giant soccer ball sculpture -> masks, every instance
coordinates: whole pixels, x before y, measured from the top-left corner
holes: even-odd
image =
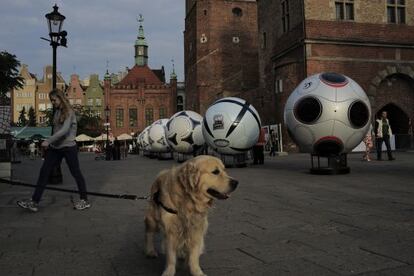
[[[242,99],[233,97],[228,97],[216,101],[206,111],[203,121],[203,135],[207,144],[217,152],[223,155],[234,155],[245,156],[246,152],[252,148],[257,142],[260,133],[261,123],[258,113],[254,107],[246,101]]]
[[[148,156],[150,153],[150,149],[149,136],[148,134],[150,126],[147,126],[141,133],[138,137],[139,143],[142,150],[144,156]]]
[[[203,117],[199,114],[193,111],[180,111],[171,117],[166,124],[165,128],[167,140],[168,143],[171,148],[178,153],[187,154],[193,153],[199,149],[204,145],[204,138],[202,132],[202,123]]]
[[[151,152],[156,153],[166,153],[170,151],[170,147],[168,145],[165,134],[165,126],[168,121],[168,119],[159,119],[152,124],[149,129],[148,132],[149,147]]]
[[[370,125],[371,110],[369,99],[361,87],[354,81],[348,77],[337,73],[320,73],[309,77],[302,81],[289,97],[286,103],[284,113],[284,118],[289,134],[302,151],[312,154],[312,165],[314,156],[318,156],[318,164],[320,164],[319,157],[328,157],[328,167],[312,167],[311,172],[321,174],[348,173],[349,169],[346,164],[346,154],[358,145],[362,140],[369,129]]]

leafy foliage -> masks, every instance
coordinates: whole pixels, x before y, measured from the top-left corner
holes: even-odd
[[[103,123],[101,117],[98,116],[91,110],[82,106],[73,106],[74,109],[77,117],[78,123],[78,129],[77,131],[78,135],[81,134],[85,134],[89,136],[94,137],[99,136],[103,131]]]
[[[33,127],[37,126],[36,125],[36,114],[34,109],[32,108],[34,107],[30,107],[29,111],[28,112],[28,126]]]
[[[19,126],[26,126],[27,124],[26,111],[24,105],[22,109],[23,110],[21,110],[19,115],[18,122]]]
[[[44,124],[47,126],[52,126],[53,120],[53,109],[51,108],[49,108],[43,111],[39,111],[46,117],[46,120]]]
[[[20,62],[16,58],[16,56],[9,53],[3,50],[0,54],[0,105],[10,105],[10,100],[7,96],[7,92],[12,92],[13,89],[18,88],[23,88],[23,78],[19,74],[18,68],[20,67]]]

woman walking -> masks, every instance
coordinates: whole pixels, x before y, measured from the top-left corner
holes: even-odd
[[[45,159],[41,168],[36,187],[31,199],[17,201],[18,206],[37,213],[39,204],[50,174],[53,168],[57,165],[61,163],[62,158],[65,158],[67,164],[72,175],[75,179],[77,184],[80,196],[80,200],[74,202],[74,208],[78,210],[82,210],[92,207],[87,199],[87,194],[85,181],[79,166],[77,146],[75,140],[77,129],[77,123],[75,113],[61,91],[53,90],[49,94],[49,98],[53,106],[56,110],[53,120],[54,127],[52,136],[46,140],[42,142],[41,146],[46,150]]]

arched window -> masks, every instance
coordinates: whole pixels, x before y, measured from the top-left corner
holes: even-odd
[[[145,118],[146,126],[147,126],[151,125],[154,120],[153,117],[153,108],[149,106],[145,108]]]
[[[124,109],[121,107],[117,107],[116,110],[116,127],[119,128],[124,126]]]
[[[137,108],[138,107],[133,106],[129,107],[129,126],[132,127],[136,127],[137,125],[138,114],[137,111],[138,111]]]
[[[236,17],[241,17],[243,14],[242,10],[238,7],[236,7],[232,9],[233,15],[238,16]]]
[[[182,111],[184,108],[184,103],[183,96],[177,96],[177,111]]]
[[[167,117],[167,109],[163,106],[162,105],[159,109],[159,119],[163,119]]]

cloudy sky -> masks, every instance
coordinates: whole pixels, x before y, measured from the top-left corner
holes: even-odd
[[[185,5],[183,0],[59,0],[52,1],[46,0],[0,0],[0,51],[7,51],[15,55],[22,64],[27,64],[31,73],[37,74],[40,79],[43,75],[43,67],[48,64],[52,64],[52,48],[47,41],[41,40],[40,37],[48,37],[48,30],[45,15],[52,11],[55,3],[59,6],[59,12],[66,17],[63,27],[68,33],[68,48],[58,47],[57,52],[57,70],[61,71],[67,83],[71,74],[76,73],[83,79],[93,73],[98,73],[102,80],[109,60],[108,70],[112,73],[116,73],[127,66],[131,68],[135,64],[134,57],[134,45],[138,32],[139,23],[137,21],[139,14],[143,15],[144,21],[143,25],[147,42],[149,46],[149,66],[153,69],[158,69],[165,66],[167,80],[172,69],[172,59],[174,59],[176,72],[179,80],[184,80],[183,55],[183,36],[185,15]]]

